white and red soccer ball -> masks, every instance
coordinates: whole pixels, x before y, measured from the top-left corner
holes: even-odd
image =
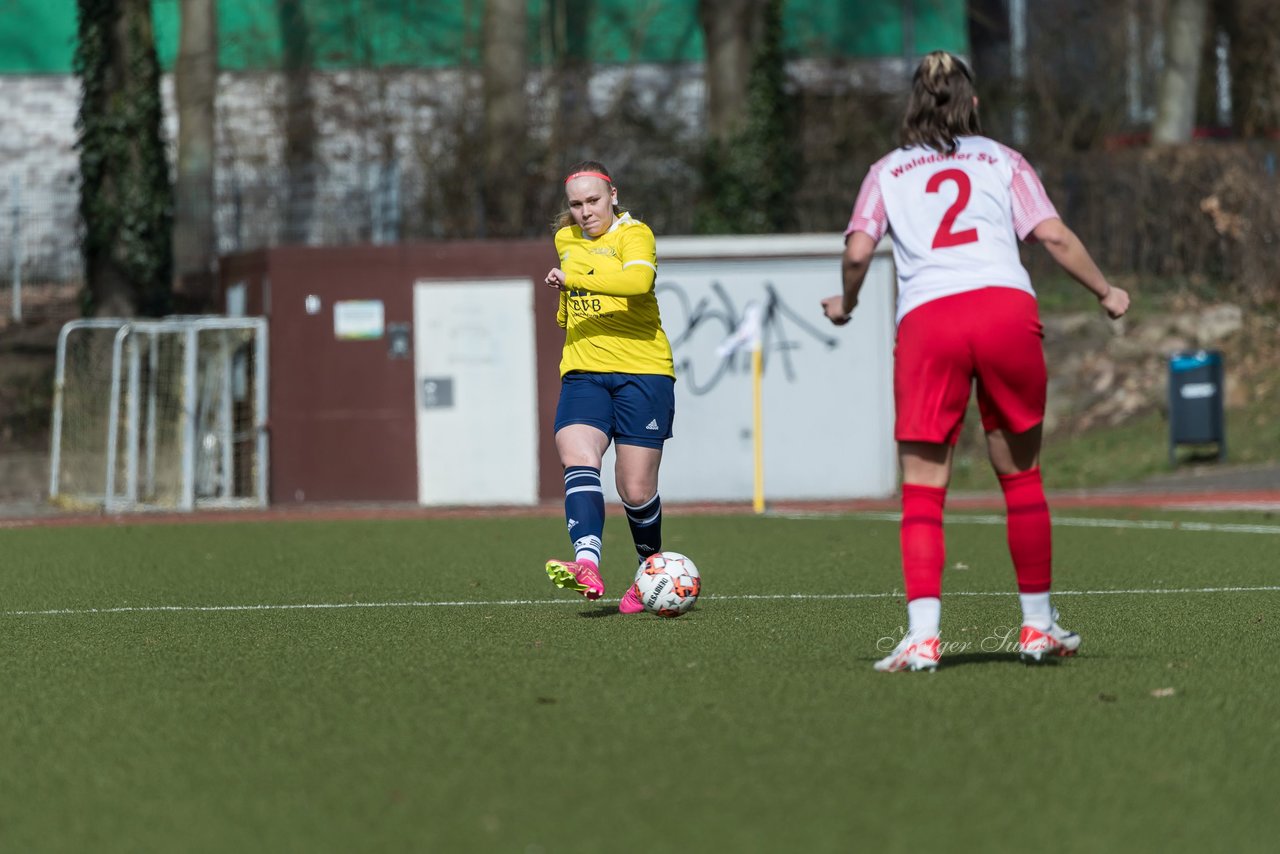
[[[639,566],[635,581],[640,599],[646,610],[663,617],[678,617],[692,608],[700,593],[701,581],[699,572],[693,561],[685,555],[675,552],[660,552],[649,557]]]

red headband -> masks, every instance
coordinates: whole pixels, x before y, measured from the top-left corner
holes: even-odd
[[[571,174],[565,178],[565,184],[577,177],[596,177],[601,179],[611,186],[613,182],[609,176],[603,173],[595,171],[579,171]]]

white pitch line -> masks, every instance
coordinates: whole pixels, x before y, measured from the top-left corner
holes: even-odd
[[[76,609],[72,608],[0,611],[2,617],[39,616],[73,616],[107,614],[193,612],[246,612],[308,610],[529,606],[584,604],[583,600],[571,599],[537,600],[527,599],[472,601],[424,601],[220,605],[188,605],[130,606]],[[1181,595],[1236,593],[1280,592],[1280,586],[1235,586],[1231,587],[1059,590],[1052,592],[1054,596]],[[888,592],[863,592],[820,594],[734,594],[706,596],[707,601],[836,601],[903,598],[902,591]],[[947,591],[947,597],[1011,597],[1016,594],[1012,591]],[[616,603],[618,599],[601,599],[598,604]]]
[[[471,601],[425,601],[265,604],[229,605],[201,605],[127,606],[79,609],[67,608],[59,609],[0,611],[2,616],[77,615],[129,613],[184,612],[235,612],[299,610],[381,609],[390,608],[471,607],[477,606],[486,607],[538,605],[575,604],[580,600],[559,599],[555,600],[531,600],[512,599],[506,600]]]
[[[1052,523],[1055,527],[1105,528],[1261,534],[1280,534],[1280,525],[1217,523],[1163,520],[1133,520],[1098,518],[1053,516]],[[808,513],[777,514],[778,518],[805,520],[837,518],[843,516],[874,521],[899,522],[902,514],[894,512],[860,512],[851,514],[830,514]],[[968,515],[959,513],[946,516],[945,524],[1005,525],[1006,518],[1001,515]]]

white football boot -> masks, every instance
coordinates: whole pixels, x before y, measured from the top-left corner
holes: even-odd
[[[874,669],[881,672],[916,671],[935,671],[940,664],[940,640],[938,636],[934,636],[917,640],[908,635],[895,648],[891,654],[873,665]]]
[[[1023,661],[1039,663],[1048,658],[1075,656],[1081,645],[1081,639],[1079,635],[1064,629],[1058,623],[1059,614],[1056,608],[1052,611],[1052,623],[1046,631],[1025,624],[1021,626],[1020,641],[1020,654]]]

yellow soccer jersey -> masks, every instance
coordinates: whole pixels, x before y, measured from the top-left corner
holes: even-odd
[[[578,225],[561,228],[554,239],[566,280],[556,321],[567,330],[560,370],[562,375],[574,371],[675,376],[670,344],[662,328],[655,291],[656,251],[654,235],[648,226],[624,213],[606,233],[594,239],[584,237]]]

